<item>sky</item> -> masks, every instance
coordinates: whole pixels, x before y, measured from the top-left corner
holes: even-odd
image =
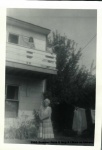
[[[52,32],[57,30],[61,35],[63,35],[65,34],[68,38],[74,40],[77,44],[78,42],[78,49],[80,48],[84,49],[82,51],[82,56],[80,59],[80,66],[85,65],[87,69],[90,69],[91,64],[94,59],[94,66],[96,66],[96,50],[97,32],[97,11],[95,10],[88,10],[82,9],[84,10],[79,9],[75,10],[76,9],[33,9],[21,8],[23,9],[17,8],[10,8],[8,9],[7,10],[7,16],[10,16],[20,20],[24,21],[50,29],[51,31]]]

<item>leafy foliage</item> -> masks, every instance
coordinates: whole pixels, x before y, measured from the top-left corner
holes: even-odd
[[[37,112],[35,109],[33,113],[34,117],[32,120],[28,120],[25,118],[26,119],[22,121],[22,119],[19,123],[19,126],[15,128],[16,127],[11,126],[10,128],[6,128],[4,134],[4,138],[7,139],[26,139],[37,138],[38,131],[39,127],[39,119],[37,113]]]
[[[91,104],[94,105],[93,99],[94,99],[95,94],[92,94],[92,92],[95,93],[95,76],[91,75],[89,71],[83,66],[81,69],[79,66],[79,62],[81,54],[81,49],[78,50],[76,49],[77,45],[75,42],[75,41],[69,39],[68,40],[66,36],[61,36],[57,31],[53,33],[52,38],[49,38],[48,41],[48,45],[52,46],[52,49],[55,54],[56,54],[57,64],[57,75],[55,76],[50,76],[47,83],[47,93],[45,97],[49,96],[52,101],[52,103],[57,102],[57,103],[61,103],[65,102],[74,105],[78,105],[82,107],[91,107]],[[89,99],[91,99],[90,103],[89,100]]]

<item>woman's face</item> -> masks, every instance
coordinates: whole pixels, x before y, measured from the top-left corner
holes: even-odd
[[[44,106],[47,107],[49,105],[47,101],[45,99],[44,104]]]

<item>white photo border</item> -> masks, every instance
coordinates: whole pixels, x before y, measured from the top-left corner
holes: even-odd
[[[102,106],[101,102],[102,96],[102,91],[101,93],[102,87],[102,3],[100,2],[63,2],[54,1],[52,2],[46,2],[40,1],[42,2],[32,1],[12,1],[8,0],[10,1],[5,1],[1,3],[0,4],[0,50],[1,54],[0,73],[0,115],[0,146],[2,150],[11,149],[9,150],[18,149],[24,149],[26,150],[31,149],[29,150],[40,149],[45,150],[45,145],[34,145],[16,144],[5,144],[4,141],[4,102],[5,90],[4,92],[5,86],[5,53],[6,45],[5,47],[6,35],[6,8],[24,8],[49,9],[97,9],[97,54],[96,52],[97,59],[96,66],[97,64],[96,71],[96,110],[95,129],[95,139],[94,146],[63,146],[55,145],[57,146],[51,145],[46,145],[46,148],[59,150],[65,148],[63,149],[76,150],[82,150],[80,149],[87,150],[100,150],[101,146],[101,115],[102,111],[101,110]]]

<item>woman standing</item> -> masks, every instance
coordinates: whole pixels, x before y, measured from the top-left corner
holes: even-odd
[[[30,37],[29,39],[29,43],[28,44],[30,49],[35,49],[35,46],[33,37]]]
[[[39,138],[48,139],[54,138],[53,127],[52,128],[51,115],[52,111],[50,105],[49,107],[50,101],[49,99],[45,99],[43,104],[40,108],[39,115],[40,121],[41,119],[39,130],[38,136]]]

